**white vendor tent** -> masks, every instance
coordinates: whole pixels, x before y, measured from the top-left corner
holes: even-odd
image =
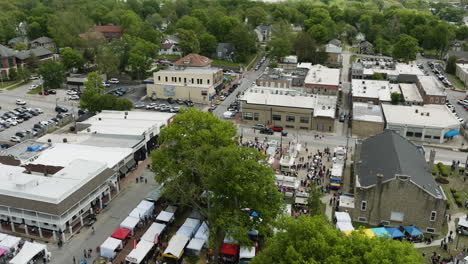
[[[351,222],[351,218],[349,214],[350,213],[344,212],[335,212],[335,217],[337,222]]]
[[[177,232],[177,234],[182,234],[190,238],[196,233],[200,225],[200,220],[198,219],[191,218],[187,218],[183,225],[181,226]]]
[[[2,248],[8,250],[12,249],[12,248],[16,249],[18,246],[21,240],[21,238],[14,236],[12,236],[8,235],[5,239],[0,242],[0,248]]]
[[[157,217],[156,220],[161,222],[168,223],[172,222],[172,221],[174,218],[174,213],[165,211],[161,211]]]
[[[0,233],[0,242],[4,240],[8,235],[4,234],[5,233]]]
[[[337,229],[341,231],[341,232],[352,231],[354,230],[354,228],[351,222],[337,222],[336,225]]]
[[[151,215],[152,215],[154,207],[154,203],[153,202],[145,201],[147,200],[143,200],[138,204],[137,208],[138,208],[142,209],[146,211],[146,215],[150,216]]]
[[[198,256],[201,252],[201,248],[202,249],[206,241],[202,239],[199,239],[193,238],[187,246],[187,250],[191,250],[195,252]]]
[[[110,258],[114,258],[116,254],[116,251],[117,249],[122,247],[122,241],[118,239],[116,239],[112,237],[109,237],[101,244],[100,249],[100,255],[103,257]]]
[[[144,219],[145,216],[148,216],[146,210],[136,207],[138,208],[134,208],[129,215],[129,216],[141,219]]]
[[[298,189],[300,184],[297,178],[293,177],[280,175],[276,175],[276,185],[278,186],[282,186],[287,187],[293,189]]]
[[[241,247],[240,250],[239,255],[239,259],[242,260],[246,260],[253,259],[255,256],[255,247]]]
[[[19,252],[14,258],[10,260],[9,264],[26,264],[30,262],[34,257],[42,251],[46,251],[43,253],[46,254],[47,253],[47,249],[46,245],[35,243],[28,242],[26,241],[23,246]]]
[[[194,237],[194,238],[204,240],[206,243],[208,240],[209,236],[209,232],[208,227],[206,223],[207,222],[203,222],[196,233]]]
[[[155,244],[144,240],[140,240],[135,249],[134,249],[127,255],[126,260],[132,263],[138,264],[141,263],[146,256],[153,247],[154,245]]]
[[[459,219],[458,226],[460,226],[468,228],[468,221],[466,217],[460,217]]]
[[[331,176],[334,177],[342,177],[343,168],[344,164],[340,163],[334,163],[331,170]]]
[[[187,244],[189,240],[190,239],[186,236],[178,234],[175,234],[171,239],[168,244],[168,245],[163,254],[163,256],[176,259],[180,259],[183,253],[184,249]]]
[[[144,234],[141,238],[141,240],[143,240],[153,243],[157,242],[156,241],[156,236],[159,236],[165,230],[166,226],[165,224],[156,223],[152,223],[152,224]]]
[[[131,230],[133,235],[133,232],[135,228],[140,221],[140,220],[141,219],[137,218],[130,216],[129,216],[124,219],[124,220],[120,225],[120,227]]]

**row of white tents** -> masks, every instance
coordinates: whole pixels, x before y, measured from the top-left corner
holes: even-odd
[[[345,212],[335,212],[335,214],[336,228],[342,232],[351,231],[353,231],[354,230],[349,213]]]
[[[32,260],[36,258],[40,253],[45,257],[50,259],[51,256],[47,249],[46,245],[34,242],[24,242],[24,243],[19,251],[18,250],[20,246],[21,242],[21,238],[15,236],[9,235],[3,234],[5,233],[0,233],[0,257],[8,253],[17,254],[8,262],[11,264],[28,264]]]
[[[175,259],[179,259],[181,258],[188,243],[191,242],[192,237],[197,234],[200,228],[201,224],[199,219],[193,218],[187,218],[183,225],[180,227],[176,233],[170,240],[167,247],[164,252],[162,256]],[[194,241],[192,244],[193,249],[199,253],[201,249],[206,241],[202,244],[198,243],[201,241]],[[204,238],[201,234],[198,238]]]

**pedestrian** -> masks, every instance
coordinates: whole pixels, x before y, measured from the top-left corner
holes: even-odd
[[[138,183],[138,176],[136,179],[136,183]]]
[[[145,184],[147,184],[147,179],[145,177]]]
[[[73,258],[73,264],[76,264],[76,259],[74,255]]]
[[[84,257],[85,258],[87,258],[87,253],[86,249],[83,249]]]

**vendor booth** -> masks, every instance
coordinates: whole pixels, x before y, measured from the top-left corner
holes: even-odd
[[[459,218],[458,227],[459,229],[463,235],[468,235],[468,221],[467,217],[461,217]]]
[[[386,238],[390,238],[391,236],[387,230],[383,227],[378,227],[380,228],[371,228],[371,229],[375,234],[377,237]]]
[[[144,209],[140,208],[136,207],[138,208],[134,208],[129,215],[129,216],[141,219],[145,219],[143,218],[150,216],[146,213],[148,212]]]
[[[129,216],[124,219],[124,220],[120,225],[120,227],[126,229],[130,230],[132,235],[133,235],[135,228],[138,224],[141,221],[139,220],[141,219]]]
[[[255,247],[242,247],[240,248],[239,257],[239,264],[246,264],[250,262],[255,256],[256,255],[256,251]]]
[[[209,234],[208,226],[207,226],[206,222],[203,222],[196,233],[194,237],[194,238],[204,240],[206,242],[208,242]]]
[[[168,206],[165,210],[160,212],[156,219],[157,221],[165,223],[170,223],[174,220],[175,214],[177,210],[177,207],[173,206]]]
[[[115,256],[117,251],[121,249],[122,249],[123,245],[121,240],[113,238],[114,237],[109,237],[101,244],[100,249],[100,255],[103,257],[113,259]]]
[[[134,249],[129,253],[125,259],[128,263],[138,264],[142,263],[145,259],[149,258],[149,252],[153,249],[154,245],[155,244],[144,240],[140,240],[140,241]]]
[[[7,235],[0,243],[0,248],[2,248],[9,251],[10,250],[14,252],[18,247],[19,244],[21,240],[21,238],[14,236]]]
[[[349,214],[350,213],[342,212],[335,212],[335,221],[338,222],[352,222],[351,218]]]
[[[239,254],[239,246],[235,244],[225,243],[224,242],[221,248],[220,253],[220,254],[225,263],[233,264],[237,262]]]
[[[276,175],[276,186],[281,189],[282,192],[293,192],[297,189],[298,189],[300,184],[298,179],[294,177],[280,175]]]
[[[118,228],[117,228],[111,236],[112,237],[120,240],[124,240],[130,236],[131,230],[124,228],[120,227]]]
[[[403,232],[407,237],[407,239],[413,242],[417,242],[422,241],[423,235],[423,233],[415,226],[403,226]]]
[[[166,228],[166,225],[164,224],[156,223],[152,223],[152,224],[144,234],[141,238],[141,240],[144,240],[156,244],[158,241],[159,236],[163,233]]]
[[[354,229],[354,228],[351,222],[337,222],[336,224],[336,228],[342,232],[353,231]]]
[[[394,227],[390,228],[386,228],[387,231],[392,238],[397,239],[405,237],[405,236],[398,228]]]
[[[150,216],[152,215],[154,207],[154,203],[153,202],[145,201],[147,200],[143,200],[138,204],[137,208],[143,209],[145,211],[145,215]]]
[[[36,263],[34,260],[40,260],[41,262],[45,255],[46,259],[50,259],[50,256],[47,250],[47,249],[46,245],[38,243],[25,242],[23,246],[19,252],[14,258],[10,260],[9,264],[27,264],[33,261]]]
[[[177,232],[177,234],[182,234],[190,238],[196,233],[200,225],[200,220],[198,219],[191,218],[187,218],[183,225],[181,226]]]
[[[175,234],[170,240],[167,247],[164,252],[162,256],[174,259],[179,259],[182,257],[185,247],[189,241],[189,237],[179,234]]]
[[[192,238],[187,246],[187,250],[189,250],[195,254],[196,255],[200,255],[201,253],[201,251],[204,246],[206,242],[205,240],[201,239],[193,238],[193,240]]]

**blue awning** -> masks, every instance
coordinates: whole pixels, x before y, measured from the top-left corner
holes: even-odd
[[[446,137],[452,137],[460,134],[460,132],[459,131],[454,129],[455,130],[451,130],[445,133],[444,136],[444,137],[448,138]]]
[[[399,228],[393,227],[391,228],[386,228],[387,232],[389,233],[392,238],[398,238],[406,236],[398,229]]]
[[[384,237],[389,237],[391,236],[387,230],[383,227],[378,227],[380,228],[371,228],[371,230],[377,235],[375,236],[386,238]]]
[[[413,226],[404,226],[403,228],[410,236],[414,237],[419,236],[424,234],[417,228],[418,227]]]

